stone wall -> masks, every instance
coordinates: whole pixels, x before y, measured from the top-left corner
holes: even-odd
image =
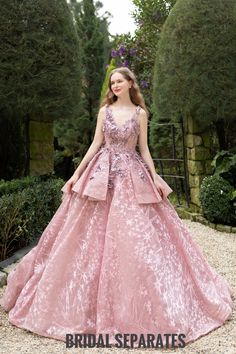
[[[31,120],[29,122],[29,175],[40,175],[49,173],[53,172],[54,168],[54,158],[53,135],[53,122],[43,122]]]
[[[208,175],[211,175],[213,171],[213,167],[211,166],[211,162],[214,156],[211,148],[213,143],[212,138],[212,133],[209,128],[209,130],[205,130],[201,129],[197,123],[190,117],[185,121],[185,145],[187,152],[187,166],[189,183],[191,204],[192,209],[196,211],[200,211],[199,191],[201,183],[204,177]]]

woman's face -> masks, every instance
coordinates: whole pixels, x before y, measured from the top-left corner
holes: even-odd
[[[110,82],[111,82],[111,89],[113,93],[117,96],[120,96],[125,94],[130,91],[129,90],[131,86],[131,81],[126,80],[122,74],[117,72],[117,73],[112,74]]]

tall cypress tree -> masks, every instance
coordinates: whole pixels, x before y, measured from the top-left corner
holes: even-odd
[[[27,166],[29,155],[27,144],[27,126],[31,119],[39,121],[52,121],[60,117],[67,118],[73,116],[78,109],[78,105],[80,94],[80,51],[78,38],[70,11],[65,0],[38,0],[37,2],[30,0],[15,1],[11,0],[1,3],[0,24],[0,112],[0,123],[4,128],[0,134],[1,145],[0,152],[0,159],[6,163],[1,164],[0,177],[8,179],[28,174]],[[14,142],[8,138],[15,138]]]
[[[89,120],[91,129],[90,129],[88,142],[92,142],[92,135],[96,121],[96,115],[98,108],[101,89],[105,73],[105,69],[106,59],[104,55],[104,47],[106,38],[108,35],[101,30],[101,23],[96,14],[96,10],[94,5],[93,0],[83,0],[82,3],[81,10],[77,18],[78,32],[82,46],[82,73],[83,77],[82,94],[84,112]]]
[[[0,106],[7,112],[15,112],[22,114],[32,113],[37,114],[40,119],[44,114],[52,118],[71,115],[78,109],[80,82],[80,63],[79,59],[80,53],[78,40],[70,11],[65,0],[38,0],[37,2],[30,0],[16,1],[10,0],[7,2],[3,2],[1,8],[1,32],[0,53],[1,57],[0,66]]]
[[[106,65],[109,58],[110,49],[107,17],[98,15],[98,11],[101,7],[101,2],[94,5],[93,0],[84,0],[79,2],[76,0],[70,0],[70,6],[72,11],[81,45],[82,53],[82,67],[81,71],[82,81],[82,92],[79,112],[77,116],[67,121],[56,123],[55,134],[59,139],[59,143],[64,149],[64,155],[71,156],[74,158],[74,162],[78,163],[86,152],[93,138],[101,91],[102,86],[106,70]]]
[[[236,118],[236,6],[235,0],[210,0],[178,0],[169,15],[164,25],[159,42],[155,66],[153,99],[160,116],[176,117],[181,114],[184,118],[190,115],[203,127],[208,126],[213,122],[217,128],[221,147],[226,149],[224,138],[224,123],[232,121]]]

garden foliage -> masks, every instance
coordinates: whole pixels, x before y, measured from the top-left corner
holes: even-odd
[[[204,216],[210,221],[216,223],[226,224],[230,224],[234,225],[236,222],[235,208],[233,200],[234,198],[234,189],[232,185],[228,181],[221,177],[216,175],[212,175],[204,178],[202,182],[199,197],[203,211]]]
[[[64,183],[64,181],[49,175],[38,177],[28,177],[20,179],[14,179],[11,181],[0,180],[0,261],[12,255],[13,252],[38,240],[44,230],[59,206],[61,201],[61,189]]]

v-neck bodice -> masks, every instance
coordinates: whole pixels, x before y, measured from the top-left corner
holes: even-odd
[[[110,149],[117,152],[129,152],[134,151],[137,144],[138,137],[140,129],[138,119],[138,115],[140,111],[141,107],[137,106],[132,116],[128,119],[120,126],[117,123],[114,117],[111,107],[108,104],[106,107],[106,113],[104,122],[103,126],[103,130],[105,139],[105,146]]]
[[[114,123],[117,127],[117,128],[121,129],[125,128],[127,124],[129,124],[132,120],[136,120],[137,118],[138,113],[140,110],[140,106],[136,106],[135,110],[131,117],[121,124],[122,125],[117,124],[116,120],[114,116],[112,108],[108,105],[107,108],[110,112],[111,119],[112,119]]]

